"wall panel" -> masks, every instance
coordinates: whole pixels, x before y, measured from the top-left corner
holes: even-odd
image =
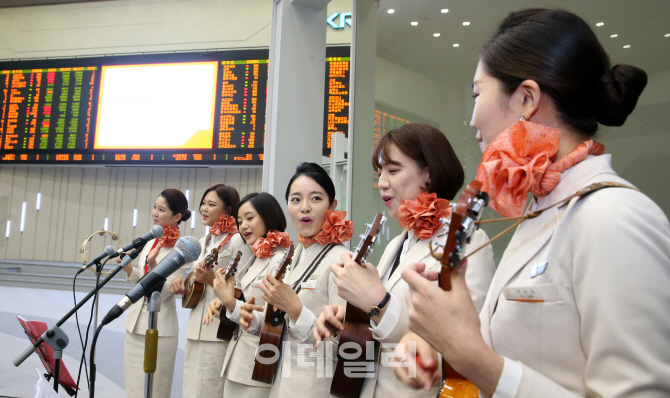
[[[0,259],[12,259],[75,262],[81,262],[80,248],[83,241],[90,234],[103,228],[105,218],[109,218],[109,230],[120,234],[126,244],[152,227],[151,209],[156,198],[165,187],[179,188],[182,192],[189,190],[190,209],[196,225],[191,229],[191,220],[181,225],[181,234],[202,238],[205,230],[198,210],[200,198],[205,189],[215,183],[224,182],[237,188],[241,197],[248,193],[260,190],[262,179],[261,167],[245,168],[164,168],[84,167],[0,166],[0,196],[6,208],[7,217],[12,221],[10,238],[4,238],[6,221],[0,225],[2,244],[0,248]],[[89,246],[89,258],[98,254],[108,245],[120,247],[110,236],[103,237],[95,236]],[[26,217],[24,233],[20,232],[22,202],[26,202]],[[132,227],[134,209],[138,209],[137,226]],[[41,210],[36,209],[37,193],[41,193]]]

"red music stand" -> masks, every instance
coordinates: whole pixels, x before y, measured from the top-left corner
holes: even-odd
[[[53,348],[45,342],[35,349],[47,371],[45,375],[48,381],[52,377],[58,378],[58,384],[54,378],[54,390],[56,390],[59,383],[65,390],[69,396],[73,396],[78,388],[78,387],[63,363],[62,359],[59,359],[58,367],[56,366],[55,353]],[[32,344],[33,344],[46,332],[48,328],[46,323],[37,321],[28,321],[17,315],[19,321]]]

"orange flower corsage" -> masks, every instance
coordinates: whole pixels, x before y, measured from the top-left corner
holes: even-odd
[[[451,213],[450,201],[444,199],[438,198],[437,194],[424,191],[414,200],[403,200],[400,205],[398,211],[398,219],[401,227],[408,231],[414,229],[414,235],[423,240],[431,238],[438,229],[443,226],[439,218],[448,217]]]
[[[308,244],[317,243],[323,246],[327,244],[336,245],[350,240],[353,235],[353,221],[344,219],[346,216],[346,211],[339,210],[337,211],[327,210],[325,214],[325,219],[320,232],[309,238],[305,238],[298,234],[298,241],[303,244]]]
[[[219,220],[213,224],[209,231],[213,235],[218,236],[222,233],[228,233],[232,234],[238,231],[236,220],[233,216],[227,216],[223,213],[219,218]]]
[[[164,234],[158,241],[162,243],[163,247],[173,247],[176,243],[180,235],[180,231],[177,227],[167,226],[164,229]]]
[[[476,179],[482,183],[482,190],[490,195],[489,206],[505,217],[522,216],[529,192],[538,197],[545,196],[553,190],[560,180],[562,173],[569,168],[582,161],[589,155],[601,155],[604,151],[604,146],[592,140],[584,141],[568,155],[554,163],[558,150],[561,134],[560,130],[526,121],[519,121],[498,135],[486,149],[478,169]]]
[[[275,248],[279,246],[285,247],[289,247],[292,243],[289,238],[288,233],[274,230],[272,231],[268,231],[265,238],[261,237],[253,244],[252,249],[255,256],[262,259],[271,257]]]

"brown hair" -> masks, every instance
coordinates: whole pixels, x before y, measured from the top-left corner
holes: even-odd
[[[464,180],[464,173],[463,168],[447,138],[441,131],[434,127],[423,123],[410,123],[389,131],[381,137],[372,154],[372,167],[376,172],[382,167],[382,163],[394,163],[394,160],[389,158],[388,149],[391,144],[395,145],[404,155],[414,160],[420,168],[427,167],[429,172],[430,180],[427,187],[421,187],[431,193],[436,193],[439,198],[452,200],[463,184]]]
[[[188,202],[184,194],[180,190],[174,189],[165,189],[160,194],[166,201],[170,210],[174,215],[181,214],[182,216],[178,224],[183,221],[185,222],[190,218],[191,214],[190,210],[188,210]]]
[[[578,15],[562,10],[538,9],[526,9],[510,13],[500,24],[498,28],[484,45],[480,54],[486,73],[500,81],[506,94],[511,95],[524,80],[533,80],[551,98],[561,120],[566,124],[587,137],[593,136],[598,128],[598,123],[610,126],[620,126],[634,109],[640,95],[647,83],[647,76],[644,71],[633,66],[620,64],[610,68],[610,59],[590,27]]]
[[[287,225],[284,213],[281,207],[275,198],[271,194],[264,192],[259,193],[251,193],[242,198],[234,214],[239,228],[238,213],[240,207],[245,203],[249,201],[263,221],[266,227],[266,232],[263,236],[267,236],[268,231],[276,230],[281,232],[285,231]],[[240,231],[240,235],[245,240]]]
[[[211,191],[215,191],[218,197],[222,200],[227,209],[226,215],[230,216],[236,214],[238,205],[240,201],[239,193],[234,187],[227,185],[223,183],[219,183],[211,186],[204,191],[200,204],[201,206],[204,201],[205,196]]]

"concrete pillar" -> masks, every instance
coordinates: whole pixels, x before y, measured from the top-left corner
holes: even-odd
[[[353,18],[352,35],[349,110],[348,189],[347,211],[355,225],[356,234],[362,233],[365,229],[363,224],[371,222],[379,206],[378,194],[374,196],[373,175],[370,160],[374,144],[375,82],[376,52],[376,15],[379,4],[378,0],[353,0]],[[375,250],[369,259],[372,263],[376,264],[383,250]],[[353,248],[358,243],[358,239],[354,238],[351,244]]]
[[[323,107],[325,74],[327,5],[331,0],[275,0],[273,6],[266,125],[262,189],[274,195],[282,206],[287,217],[288,231],[293,238],[297,235],[289,219],[284,198],[286,187],[298,163],[308,161],[320,164],[322,159]]]

